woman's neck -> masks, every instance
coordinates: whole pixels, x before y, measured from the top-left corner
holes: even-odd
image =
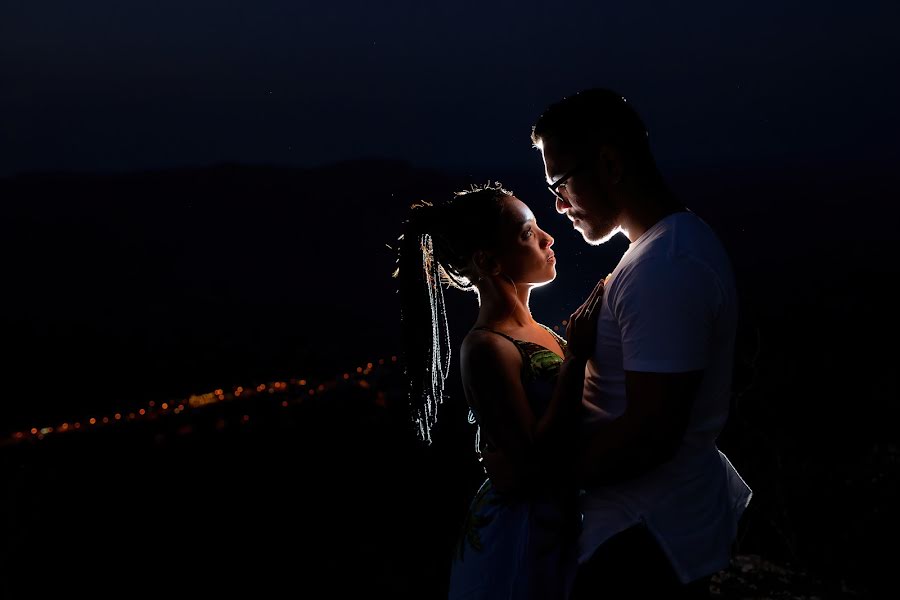
[[[480,303],[479,315],[474,326],[479,327],[487,327],[495,329],[515,329],[528,326],[535,323],[530,311],[529,302],[531,286],[526,284],[515,285],[510,281],[501,280],[479,287]]]

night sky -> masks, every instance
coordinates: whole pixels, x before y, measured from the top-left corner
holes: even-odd
[[[129,170],[232,162],[308,166],[361,157],[401,158],[422,166],[505,168],[537,165],[528,137],[530,127],[546,104],[585,87],[612,86],[632,101],[645,117],[659,162],[664,165],[757,164],[897,158],[900,52],[897,2],[771,1],[679,2],[346,2],[132,0],[128,1],[5,0],[0,12],[0,175],[39,170]]]

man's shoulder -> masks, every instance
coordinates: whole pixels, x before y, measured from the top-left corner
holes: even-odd
[[[678,218],[674,223],[670,234],[672,239],[674,252],[683,252],[689,254],[695,254],[699,256],[714,255],[724,255],[725,250],[718,235],[712,226],[693,212],[678,213]]]
[[[645,270],[660,270],[670,272],[689,271],[699,267],[720,274],[730,272],[730,262],[723,244],[714,229],[693,212],[681,212],[668,216],[657,234],[634,255],[631,268]]]
[[[702,251],[721,246],[719,239],[715,231],[708,223],[695,213],[691,211],[681,211],[668,215],[654,227],[654,235],[649,239],[646,245],[648,250],[663,247],[671,251],[696,249]]]
[[[693,212],[686,211],[669,215],[649,232],[648,236],[632,246],[622,258],[614,273],[613,279],[608,283],[607,292],[613,294],[626,288],[648,284],[668,282],[674,284],[693,280],[698,277],[704,279],[709,277],[725,281],[731,279],[731,265],[725,249],[714,230],[703,220]]]
[[[715,291],[723,292],[733,286],[733,276],[729,260],[716,239],[706,244],[694,244],[688,245],[668,243],[661,243],[650,245],[623,263],[606,289],[612,299],[643,291],[650,294],[670,297],[677,292],[681,295],[702,295]]]

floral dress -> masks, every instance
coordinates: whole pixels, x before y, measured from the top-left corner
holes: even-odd
[[[548,489],[523,497],[505,497],[497,493],[488,478],[481,486],[471,503],[453,559],[451,570],[449,598],[453,600],[476,600],[563,599],[569,595],[577,566],[575,547],[579,522],[574,489]],[[551,400],[562,359],[550,349],[535,343],[516,339],[496,331],[480,328],[502,336],[517,346],[522,358],[522,383],[531,408],[536,416],[542,415]],[[563,349],[566,341],[549,329]]]

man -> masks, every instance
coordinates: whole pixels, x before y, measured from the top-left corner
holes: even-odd
[[[729,259],[712,230],[672,195],[656,167],[642,120],[623,97],[609,90],[592,88],[550,106],[533,127],[532,142],[542,153],[548,186],[556,197],[556,207],[591,246],[603,243],[621,231],[632,243],[605,284],[594,355],[587,366],[582,403],[584,439],[578,470],[581,487],[582,531],[579,542],[579,569],[573,597],[604,599],[621,597],[700,598],[708,596],[710,575],[728,565],[739,518],[752,493],[714,443],[728,416],[737,309],[736,293]]]

